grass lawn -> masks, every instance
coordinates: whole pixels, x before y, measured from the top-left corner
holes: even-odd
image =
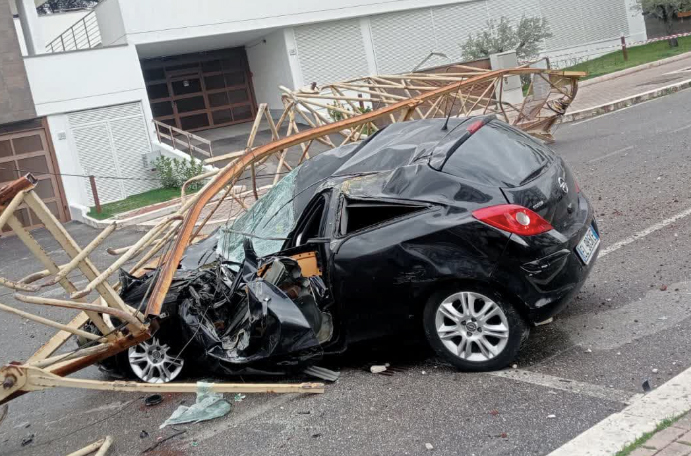
[[[115,215],[150,205],[171,200],[180,197],[180,188],[161,188],[130,196],[124,200],[103,204],[101,214],[97,213],[93,206],[87,216],[100,220],[107,219]]]
[[[634,47],[628,49],[629,60],[624,62],[623,55],[621,50],[566,68],[566,70],[580,71],[584,71],[588,72],[587,79],[603,75],[628,68],[640,65],[680,54],[691,51],[691,36],[687,37],[678,38],[679,46],[671,49],[667,41],[661,41]]]

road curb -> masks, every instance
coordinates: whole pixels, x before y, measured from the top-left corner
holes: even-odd
[[[548,456],[612,456],[645,433],[654,431],[659,423],[665,419],[674,417],[691,410],[691,367],[650,393],[644,396],[620,412],[610,416],[553,452]]]
[[[667,58],[629,68],[612,73],[585,80],[579,83],[579,87],[587,87],[587,86],[611,80],[641,71],[686,59],[691,58],[691,52],[687,52]]]
[[[691,79],[646,92],[593,107],[565,114],[561,119],[560,123],[567,123],[575,121],[587,119],[633,106],[640,103],[672,94],[691,87]]]

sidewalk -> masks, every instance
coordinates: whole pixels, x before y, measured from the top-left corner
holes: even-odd
[[[679,420],[674,422],[669,426],[657,432],[644,441],[639,442],[633,450],[626,456],[651,456],[655,455],[664,456],[686,456],[691,454],[691,415],[687,414]]]
[[[641,102],[671,93],[691,86],[691,53],[686,53],[678,56],[640,66],[646,68],[639,71],[625,70],[598,78],[581,82],[578,93],[574,102],[569,109],[561,122],[577,120],[616,110]]]
[[[687,456],[691,454],[691,372],[690,368],[633,402],[622,411],[611,415],[551,453],[550,456]]]

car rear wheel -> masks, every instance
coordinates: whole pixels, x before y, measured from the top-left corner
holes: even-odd
[[[436,353],[461,370],[466,371],[488,371],[504,368],[516,358],[522,342],[527,336],[528,328],[521,317],[512,306],[498,294],[492,291],[475,287],[462,287],[457,290],[447,290],[434,294],[428,302],[424,310],[423,321],[426,337]]]

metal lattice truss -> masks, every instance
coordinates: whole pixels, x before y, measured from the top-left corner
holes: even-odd
[[[270,184],[263,188],[257,186],[257,168],[272,161],[276,170],[271,183],[276,183],[283,168],[291,169],[286,153],[297,148],[300,162],[308,158],[310,148],[317,142],[329,147],[336,146],[335,137],[342,143],[356,141],[390,123],[422,118],[441,117],[449,112],[458,116],[492,113],[532,134],[546,135],[575,96],[578,78],[584,74],[526,68],[496,71],[472,71],[432,75],[379,76],[330,85],[319,90],[286,92],[284,96],[285,110],[276,124],[263,104],[252,129],[246,150],[213,158],[215,162],[226,160],[225,166],[191,180],[188,184],[204,182],[203,187],[193,195],[186,196],[183,188],[182,203],[175,213],[162,219],[133,246],[108,251],[118,258],[104,271],[99,271],[88,257],[117,228],[114,222],[86,246],[80,247],[34,192],[35,181],[30,175],[0,189],[0,231],[8,225],[46,269],[20,279],[0,278],[0,286],[14,290],[16,300],[33,305],[63,308],[80,312],[66,324],[0,303],[0,311],[60,330],[24,363],[9,363],[0,369],[0,404],[31,391],[60,387],[123,391],[196,392],[198,385],[181,383],[147,384],[131,382],[106,382],[65,377],[146,340],[156,332],[162,304],[186,247],[203,235],[202,230],[218,216],[219,209],[230,203],[239,211],[246,210]],[[118,293],[119,285],[108,282],[120,268],[133,263],[127,270],[136,275],[156,269],[157,277],[153,288],[137,310],[125,304]],[[16,211],[25,208],[32,210],[70,259],[66,264],[58,265],[19,221]],[[324,391],[322,384],[244,384],[215,384],[211,390],[218,392],[288,392],[319,393]],[[518,106],[504,100],[502,87],[510,76],[527,76],[531,79],[530,95]],[[272,142],[255,147],[254,142],[264,117],[269,126]],[[40,291],[56,285],[63,287],[65,298],[59,299],[41,297]],[[89,341],[75,351],[62,348],[73,335]],[[94,334],[81,328],[90,320],[101,333]],[[299,130],[296,117],[300,117],[313,128]],[[87,284],[79,289],[75,284],[74,275],[86,279]],[[240,184],[243,179],[252,181],[251,190]],[[279,138],[280,128],[286,128],[286,136]],[[228,213],[221,220],[233,217]]]

